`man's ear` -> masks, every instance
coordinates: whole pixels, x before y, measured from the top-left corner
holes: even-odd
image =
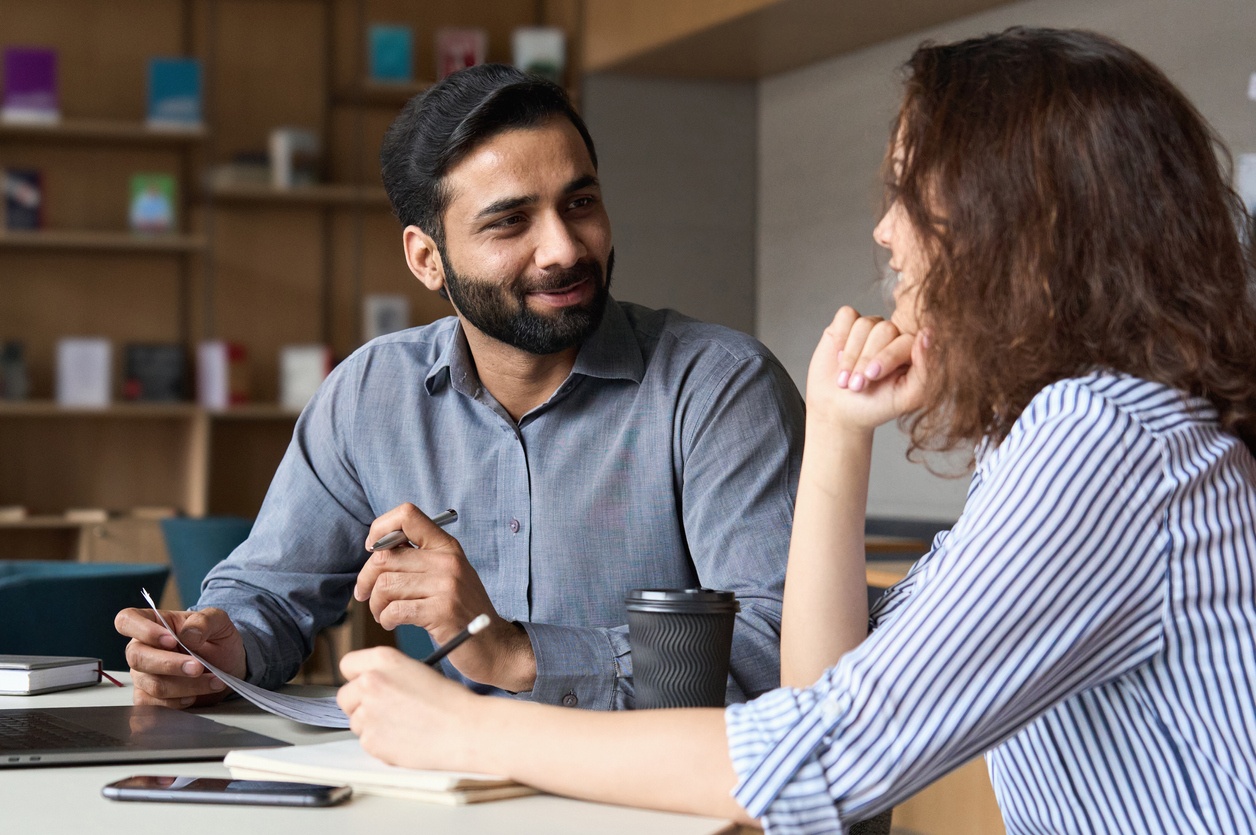
[[[403,230],[403,243],[407,265],[413,274],[432,292],[443,292],[445,281],[445,268],[437,245],[433,238],[416,226],[410,225]]]

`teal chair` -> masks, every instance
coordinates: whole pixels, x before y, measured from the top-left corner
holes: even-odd
[[[0,560],[0,654],[63,655],[101,658],[106,669],[126,670],[125,648],[129,640],[116,632],[113,621],[119,610],[129,607],[146,607],[140,588],[146,588],[159,599],[170,570],[164,565],[117,563],[83,563],[49,560]]]
[[[172,517],[161,520],[161,526],[181,603],[184,609],[197,603],[204,578],[216,564],[229,556],[249,535],[253,522],[247,518],[230,516],[196,517]],[[333,681],[339,683],[338,663],[332,642],[321,632],[316,638],[324,644]],[[345,614],[335,624],[344,623]]]
[[[403,625],[395,628],[393,632],[396,647],[408,656],[418,659],[422,659],[429,655],[434,649],[434,645],[426,631],[419,627],[411,625]]]

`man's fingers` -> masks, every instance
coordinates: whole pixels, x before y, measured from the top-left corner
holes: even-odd
[[[158,620],[155,613],[151,609],[128,608],[120,611],[115,617],[115,630],[123,636],[138,640],[151,646],[172,649],[177,648],[177,643],[162,624]]]

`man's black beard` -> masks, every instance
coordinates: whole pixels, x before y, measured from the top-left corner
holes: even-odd
[[[600,325],[608,298],[614,259],[613,251],[609,254],[604,281],[601,266],[594,261],[580,261],[570,269],[547,275],[543,281],[526,287],[517,285],[503,286],[491,280],[467,279],[456,272],[443,246],[440,251],[445,268],[445,287],[452,302],[466,320],[487,336],[524,351],[538,355],[553,354],[583,343]],[[558,290],[575,284],[582,280],[591,281],[595,289],[594,296],[587,305],[562,308],[545,315],[531,311],[526,302],[527,292]]]

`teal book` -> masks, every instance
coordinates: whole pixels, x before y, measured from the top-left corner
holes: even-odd
[[[413,32],[410,26],[390,24],[371,24],[368,31],[369,79],[376,82],[408,82],[413,80]]]
[[[196,128],[202,125],[202,82],[200,60],[193,58],[154,57],[149,59],[147,125],[156,128]]]

